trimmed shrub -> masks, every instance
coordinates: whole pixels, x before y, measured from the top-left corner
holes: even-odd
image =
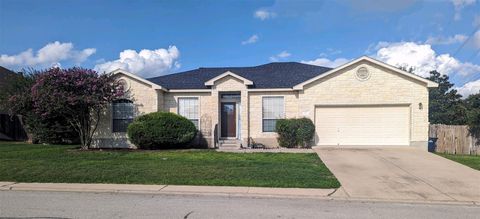
[[[278,135],[277,140],[279,144],[279,146],[284,147],[290,148],[291,147],[295,147],[297,143],[296,137],[296,133],[297,129],[295,121],[292,119],[279,119],[281,120],[277,120],[275,130],[276,131]]]
[[[193,140],[197,132],[195,125],[189,120],[179,115],[168,112],[154,112],[139,117],[134,120],[134,122],[129,125],[127,131],[128,136],[131,142],[141,149],[160,149],[184,147]]]
[[[276,127],[276,131],[278,135],[277,141],[281,147],[293,148],[294,147],[309,147],[309,143],[313,137],[315,131],[315,127],[313,123],[310,119],[306,118],[302,118],[298,119],[285,119],[277,120]]]
[[[309,147],[309,144],[313,138],[315,133],[315,126],[311,120],[307,118],[301,118],[296,120],[297,124],[297,130],[296,134],[297,144],[304,147]]]

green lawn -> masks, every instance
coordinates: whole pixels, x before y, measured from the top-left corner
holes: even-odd
[[[476,155],[461,155],[445,154],[437,153],[437,154],[446,158],[457,162],[470,167],[477,170],[480,170],[480,156]]]
[[[158,151],[79,151],[73,146],[43,145],[32,145],[21,143],[0,142],[0,181],[33,182],[80,183],[164,184],[179,185],[212,185],[235,186],[284,187],[315,188],[338,188],[340,184],[319,158],[316,154],[261,153],[231,153],[217,152],[210,150],[180,150]]]

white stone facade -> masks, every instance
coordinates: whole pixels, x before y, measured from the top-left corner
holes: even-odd
[[[178,97],[198,97],[200,109],[200,139],[196,142],[211,148],[215,147],[215,128],[220,122],[220,94],[227,92],[240,92],[241,102],[239,111],[241,118],[241,141],[243,146],[248,146],[250,138],[269,147],[274,147],[278,146],[275,133],[268,133],[262,132],[262,96],[284,96],[285,118],[297,118],[306,117],[315,120],[315,108],[319,105],[380,105],[401,104],[410,107],[410,145],[426,148],[428,139],[428,89],[435,86],[435,83],[419,79],[384,65],[364,58],[333,70],[324,77],[309,81],[298,88],[282,89],[258,89],[250,88],[239,78],[228,75],[213,82],[209,89],[195,90],[171,90],[161,89],[137,78],[133,78],[127,74],[118,74],[119,78],[126,80],[129,84],[131,97],[136,107],[136,115],[159,111],[178,112]],[[112,133],[111,126],[111,111],[106,111],[98,128],[95,145],[99,147],[134,147],[127,141],[126,133]],[[368,80],[359,80],[357,73],[359,67],[366,67],[370,74]],[[125,143],[113,143],[120,139]]]

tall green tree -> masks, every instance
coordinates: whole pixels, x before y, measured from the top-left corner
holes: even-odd
[[[440,74],[438,71],[431,71],[430,75],[427,79],[438,83],[439,87],[435,89],[431,89],[429,92],[429,120],[431,124],[463,125],[467,124],[467,110],[461,95],[457,93],[457,90],[453,89],[454,84],[449,81],[449,76]]]
[[[468,121],[467,122],[468,125],[470,130],[470,133],[474,136],[480,141],[480,91],[479,93],[470,95],[469,97],[465,99],[465,104],[468,109],[467,114]]]
[[[34,143],[49,143],[53,144],[62,143],[78,143],[78,134],[65,120],[57,115],[42,116],[34,112],[33,100],[32,99],[31,89],[37,79],[39,72],[32,69],[27,69],[22,72],[10,74],[4,78],[3,84],[0,88],[0,110],[13,116],[21,116],[20,120],[27,132],[29,139]]]
[[[34,81],[34,75],[29,73],[17,73],[9,71],[0,78],[3,81],[0,81],[0,111],[7,113],[9,112],[9,107],[8,100],[10,96],[23,93],[29,90]]]
[[[26,84],[16,91],[9,94],[8,103],[8,107],[13,115],[22,115],[33,134],[39,137],[41,141],[45,142],[64,139],[63,134],[67,134],[76,133],[83,149],[88,149],[92,142],[93,136],[96,131],[101,112],[106,108],[111,101],[123,95],[123,86],[117,82],[112,75],[106,74],[99,74],[93,70],[75,67],[67,69],[53,68],[41,71],[22,77]]]
[[[91,146],[93,138],[98,126],[102,111],[114,100],[124,95],[123,87],[111,74],[99,74],[94,70],[76,67],[67,69],[53,68],[39,73],[31,89],[31,95],[34,113],[42,117],[57,117],[69,123],[79,135],[80,142],[83,149],[87,149]]]

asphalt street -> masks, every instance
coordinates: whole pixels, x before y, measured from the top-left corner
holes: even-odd
[[[223,196],[143,194],[107,193],[52,192],[24,191],[0,191],[0,217],[5,218],[423,218],[477,218],[480,213],[480,207],[471,205],[416,204],[404,203],[374,202],[334,200],[305,199],[234,197]]]

